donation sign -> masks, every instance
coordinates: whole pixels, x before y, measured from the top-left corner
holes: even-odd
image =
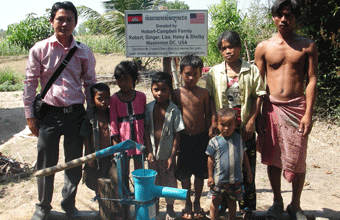
[[[194,54],[200,56],[207,56],[207,42],[208,20],[207,10],[159,10],[155,11],[133,10],[125,11],[125,23],[126,45],[126,57],[177,57],[184,56],[188,54]]]

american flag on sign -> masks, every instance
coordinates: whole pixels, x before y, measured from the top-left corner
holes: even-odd
[[[142,24],[143,22],[143,15],[141,14],[128,14],[128,24]]]
[[[205,13],[190,13],[190,24],[204,24],[205,22]]]

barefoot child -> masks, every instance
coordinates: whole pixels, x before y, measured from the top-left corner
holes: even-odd
[[[207,157],[205,152],[209,139],[208,131],[211,123],[211,119],[209,105],[209,94],[207,90],[196,85],[202,74],[203,63],[202,59],[194,55],[187,55],[180,61],[180,74],[185,85],[173,91],[173,100],[175,104],[179,106],[182,112],[185,129],[181,134],[181,139],[179,147],[179,154],[177,168],[175,175],[177,179],[181,182],[183,188],[188,190],[188,194],[185,206],[182,212],[182,217],[187,219],[196,218],[203,218],[205,214],[200,204],[200,200],[203,188],[204,178],[207,178]],[[193,207],[190,196],[191,182],[191,175],[195,176],[194,184],[195,196]],[[194,212],[192,214],[192,207]]]
[[[262,78],[258,69],[255,65],[250,64],[240,58],[241,42],[239,35],[235,32],[231,31],[226,31],[220,35],[218,42],[218,47],[225,61],[218,65],[212,67],[208,75],[206,83],[206,87],[211,97],[215,104],[210,107],[217,109],[225,107],[232,108],[238,112],[237,116],[236,132],[240,133],[247,149],[247,154],[250,163],[252,174],[255,180],[256,152],[255,129],[255,120],[259,112],[262,101],[262,96],[266,94],[265,87]],[[245,219],[250,219],[254,217],[252,211],[256,209],[256,196],[255,181],[248,183],[245,179],[244,183],[245,191],[244,198],[240,203],[240,207]],[[214,114],[212,117],[212,128],[210,134],[214,133],[213,130],[217,127]]]
[[[212,202],[210,207],[211,219],[216,220],[218,216],[218,208],[224,195],[227,199],[229,214],[229,220],[235,219],[236,213],[236,201],[242,201],[244,191],[242,185],[243,180],[242,173],[242,165],[247,169],[247,182],[251,182],[253,177],[250,171],[250,165],[240,133],[234,132],[237,124],[237,115],[233,109],[227,108],[222,108],[217,113],[217,127],[221,135],[215,137],[210,140],[206,152],[208,156],[208,171],[209,175],[208,182],[212,196]]]
[[[89,108],[83,122],[80,132],[81,135],[84,136],[85,152],[86,155],[90,154],[96,151],[104,149],[111,146],[110,136],[109,121],[110,88],[106,84],[98,83],[90,87],[91,101],[94,107]],[[97,160],[90,161],[85,165],[84,170],[83,180],[89,188],[93,190],[97,193],[98,192],[97,181],[100,178],[109,178],[109,172],[111,166],[110,157],[105,157]]]
[[[159,72],[153,76],[151,84],[151,90],[155,100],[147,104],[147,107],[145,124],[145,143],[147,148],[148,156],[149,168],[154,170],[158,173],[156,177],[155,184],[157,185],[177,188],[177,181],[174,175],[174,169],[176,161],[176,157],[180,136],[179,132],[184,129],[184,125],[181,113],[178,107],[169,99],[172,92],[172,79],[170,75],[163,72]],[[172,199],[166,199],[167,207],[167,220],[176,219],[176,216],[173,208],[174,200]]]
[[[136,91],[135,86],[138,80],[138,68],[135,62],[131,61],[123,61],[117,65],[114,74],[115,77],[120,90],[113,95],[112,94],[110,105],[110,115],[111,135],[114,145],[129,139],[138,143],[144,145],[144,125],[146,102],[146,95],[142,92]],[[142,152],[136,149],[127,151],[127,155],[132,157],[134,160],[134,169],[138,169],[142,168]]]

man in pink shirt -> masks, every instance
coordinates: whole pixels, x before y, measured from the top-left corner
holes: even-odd
[[[80,127],[82,123],[85,112],[83,105],[86,99],[88,104],[91,104],[89,90],[90,86],[96,83],[95,66],[95,59],[93,54],[89,48],[85,45],[77,42],[73,39],[72,33],[77,24],[77,11],[74,5],[70,2],[57,2],[52,6],[51,13],[50,22],[54,29],[54,35],[37,43],[31,48],[27,64],[25,86],[23,95],[23,99],[25,107],[25,116],[27,120],[27,124],[34,135],[39,136],[37,147],[38,151],[37,166],[38,170],[58,164],[59,150],[59,143],[61,135],[64,135],[64,153],[66,162],[82,156],[83,146],[83,140],[79,134]],[[78,184],[81,178],[82,174],[81,166],[65,171],[64,187],[62,191],[63,199],[61,203],[62,208],[70,219],[78,219],[81,217],[78,211],[75,207],[75,198]],[[35,98],[39,78],[42,90],[48,81],[72,47],[77,47],[76,52],[60,75],[52,85],[43,100],[48,106],[46,115],[40,120],[35,118],[33,112],[33,102]],[[36,211],[32,218],[33,220],[47,219],[49,212],[52,208],[50,204],[52,199],[53,191],[54,175],[37,178],[39,203],[36,204]],[[83,86],[85,90],[85,95],[82,91]]]

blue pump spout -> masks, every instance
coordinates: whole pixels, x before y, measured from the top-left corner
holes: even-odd
[[[185,200],[186,200],[187,194],[187,190],[174,188],[170,187],[166,187],[153,185],[153,187],[151,190],[152,195],[157,198],[161,197],[174,199]]]
[[[135,200],[138,201],[149,201],[155,198],[162,197],[176,199],[185,200],[187,196],[187,190],[169,187],[157,186],[154,183],[157,173],[156,171],[149,169],[139,169],[132,172],[132,174],[135,185]]]
[[[148,169],[140,169],[132,172],[133,177],[135,185],[135,201],[146,202],[151,201],[156,198],[162,197],[176,199],[185,200],[187,196],[187,190],[169,187],[158,186],[154,185],[154,183],[157,173],[156,171]],[[156,219],[154,212],[150,212],[150,205],[136,205],[136,220],[147,220],[152,219],[150,220]]]

